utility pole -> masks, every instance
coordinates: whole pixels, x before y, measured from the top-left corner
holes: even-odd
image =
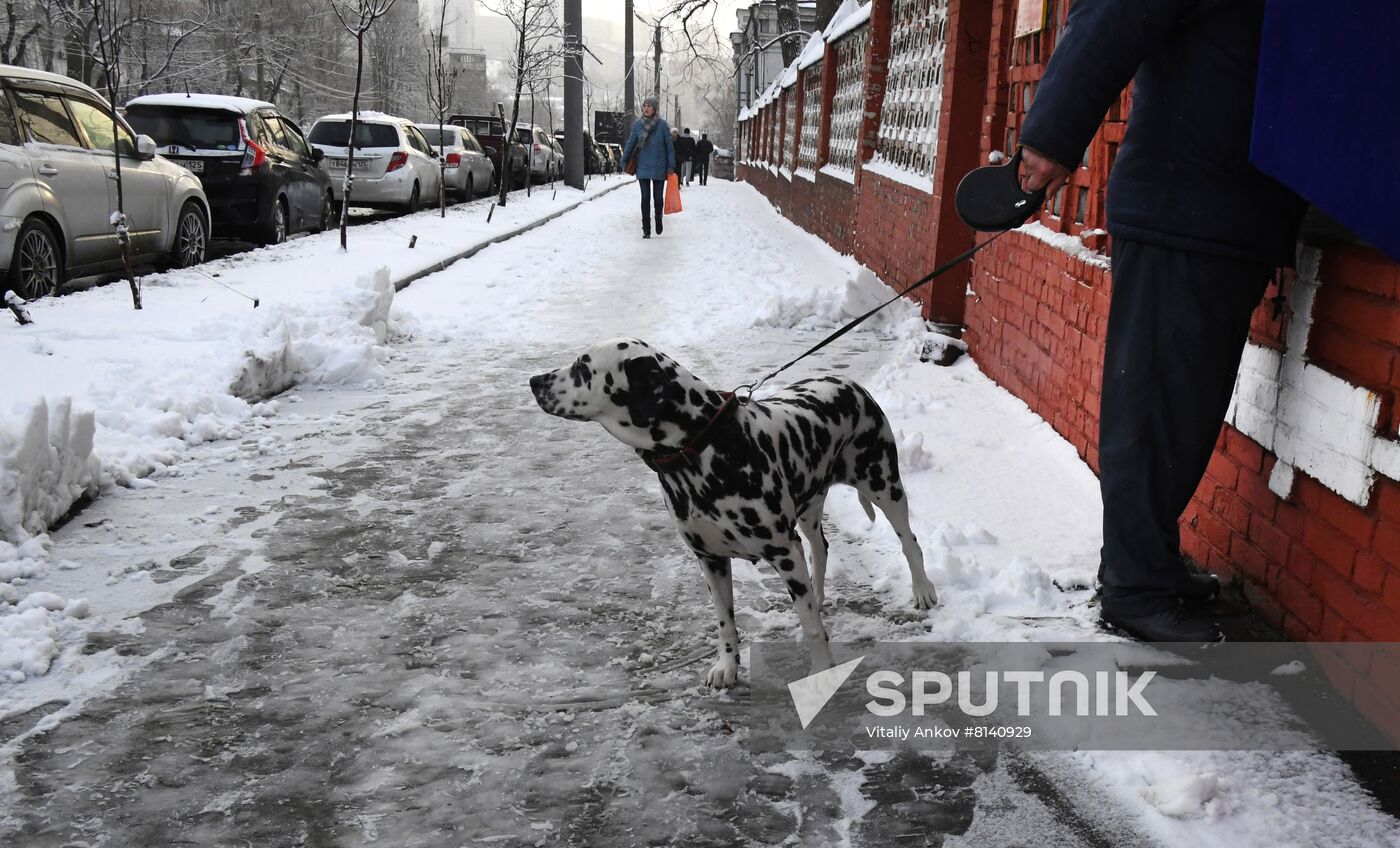
[[[624,89],[624,109],[625,117],[623,130],[625,134],[629,132],[636,117],[634,85],[634,0],[625,0]]]
[[[581,0],[564,0],[564,114],[565,136],[565,183],[571,187],[582,190],[585,182],[585,168],[583,134],[583,84]]]
[[[674,115],[675,125],[679,127],[683,126],[680,99],[679,94],[674,95]]]

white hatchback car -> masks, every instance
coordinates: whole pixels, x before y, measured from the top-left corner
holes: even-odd
[[[465,200],[470,200],[483,193],[489,193],[494,180],[495,166],[470,130],[462,126],[418,124],[419,129],[430,144],[432,150],[445,158],[445,180],[448,193]]]
[[[412,121],[382,113],[361,111],[356,121],[355,164],[348,202],[350,206],[415,212],[424,201],[434,202],[439,192],[440,175],[438,156]],[[321,165],[331,177],[332,189],[336,203],[344,203],[344,179],[348,164],[351,116],[347,113],[323,117],[314,124],[307,137],[310,144],[324,153]]]
[[[164,258],[180,268],[203,262],[209,234],[209,204],[198,179],[189,171],[156,155],[156,142],[146,135],[136,135],[120,117],[114,130],[111,106],[94,89],[65,76],[0,64],[0,268],[4,268],[4,287],[29,300],[56,291],[66,278],[118,269],[124,264],[113,218],[118,199],[117,170],[120,159],[121,185],[134,259],[141,265]]]

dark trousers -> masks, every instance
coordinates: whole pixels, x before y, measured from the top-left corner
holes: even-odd
[[[666,180],[662,179],[657,180],[643,179],[639,178],[637,181],[640,187],[641,195],[641,213],[644,232],[651,233],[651,206],[648,201],[652,199],[655,210],[656,219],[660,221],[663,214],[664,204],[664,196]]]
[[[1099,447],[1104,539],[1100,574],[1104,608],[1126,616],[1156,612],[1168,607],[1187,576],[1179,557],[1179,520],[1203,476],[1227,411],[1254,308],[1258,304],[1273,270],[1265,264],[1190,252],[1115,238],[1112,250],[1112,291],[1103,376]]]
[[[709,158],[697,160],[696,167],[701,186],[707,184],[707,180],[709,171]]]

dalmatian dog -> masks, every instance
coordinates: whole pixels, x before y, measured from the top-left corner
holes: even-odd
[[[875,520],[872,505],[880,508],[898,535],[912,577],[915,606],[923,610],[937,604],[936,589],[926,576],[920,547],[912,530],[891,427],[875,400],[858,384],[835,376],[799,381],[768,397],[742,402],[712,388],[663,353],[638,340],[620,339],[598,343],[565,367],[531,377],[529,386],[544,412],[570,420],[598,422],[612,435],[632,448],[656,472],[681,535],[700,562],[718,620],[718,659],[706,677],[712,688],[727,688],[737,680],[739,639],[735,624],[730,563],[733,558],[767,562],[783,576],[810,649],[814,671],[831,667],[832,661],[820,614],[828,549],[822,529],[824,500],[834,483],[853,486],[870,520]],[[811,550],[810,570],[799,535],[805,536]]]

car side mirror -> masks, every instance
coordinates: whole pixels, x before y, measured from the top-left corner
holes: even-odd
[[[319,163],[324,159],[325,155],[324,151],[319,148],[312,148],[311,153],[311,159],[315,162]]]
[[[136,141],[136,149],[138,158],[142,160],[151,160],[155,158],[157,151],[157,145],[154,139],[148,135],[142,134],[137,136]]]

